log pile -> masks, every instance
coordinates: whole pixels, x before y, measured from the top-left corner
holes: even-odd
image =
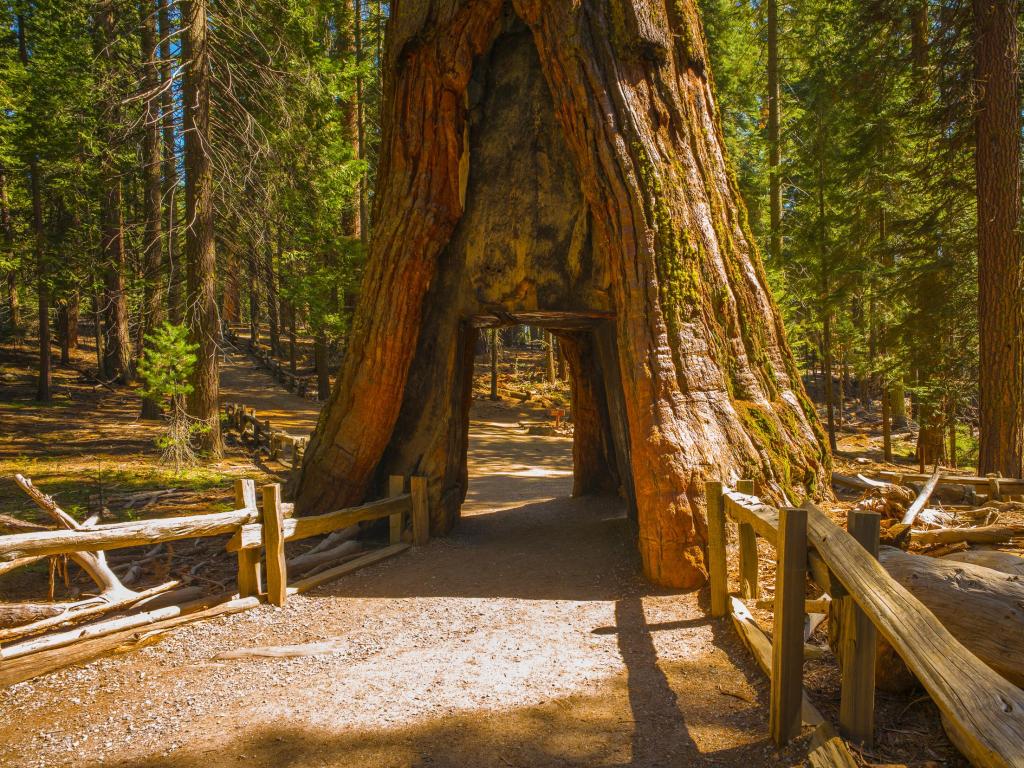
[[[882,479],[834,474],[835,484],[863,492],[854,508],[881,514],[881,564],[896,580],[927,606],[955,637],[994,670],[1018,686],[1024,685],[1024,675],[1015,660],[1024,657],[1024,572],[1024,503],[997,498],[998,487],[1015,489],[1020,481],[1006,480],[990,484],[990,499],[981,500],[969,483],[978,478],[957,477],[953,494],[942,493],[944,481],[937,468],[930,477],[913,476],[914,483],[896,484],[894,473],[886,473]],[[876,685],[892,693],[909,690],[917,681],[886,641],[880,639],[877,650]],[[830,646],[839,654],[843,615],[831,612],[829,626]],[[974,499],[972,504],[942,502],[943,498]]]

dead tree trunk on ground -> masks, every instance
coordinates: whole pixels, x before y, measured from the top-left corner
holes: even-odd
[[[389,472],[422,473],[430,478],[431,528],[439,534],[453,526],[466,491],[466,449],[476,328],[515,322],[515,312],[548,312],[547,328],[564,332],[590,320],[619,457],[636,513],[645,574],[659,584],[692,588],[705,580],[702,481],[755,471],[770,496],[825,490],[829,462],[819,425],[807,400],[727,165],[703,34],[694,0],[671,2],[547,0],[411,0],[393,6],[384,63],[387,86],[372,241],[346,362],[306,455],[296,501],[301,512],[323,511],[361,501]]]

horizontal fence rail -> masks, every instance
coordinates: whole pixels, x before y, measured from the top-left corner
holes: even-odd
[[[843,654],[840,732],[849,739],[869,745],[872,737],[874,710],[875,636],[880,635],[895,649],[941,710],[949,738],[974,765],[989,767],[1024,766],[1024,692],[985,664],[950,633],[926,606],[898,582],[878,563],[878,514],[852,512],[845,531],[814,505],[806,502],[801,508],[776,508],[761,501],[747,482],[742,493],[711,481],[705,485],[708,514],[708,555],[712,615],[724,617],[744,605],[729,597],[726,551],[727,519],[748,527],[777,549],[777,574],[771,676],[771,730],[776,743],[783,744],[799,731],[801,712],[805,573],[838,603],[832,608],[847,611],[842,641],[851,652]],[[742,573],[744,557],[756,559],[756,539],[751,552],[741,533],[739,540]]]

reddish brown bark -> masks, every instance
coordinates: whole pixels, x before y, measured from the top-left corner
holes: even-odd
[[[1020,156],[1019,65],[1017,30],[1018,0],[973,0],[975,23],[976,152],[979,302],[979,472],[999,472],[1006,477],[1020,477],[1024,471],[1024,273],[1019,227],[1021,212]]]
[[[697,9],[692,1],[581,3],[570,0],[471,0],[443,3],[394,2],[385,61],[388,82],[372,244],[348,356],[307,455],[296,501],[302,511],[320,510],[357,501],[388,471],[421,472],[430,477],[431,527],[440,532],[454,524],[465,489],[465,443],[471,357],[476,334],[466,333],[466,319],[481,314],[502,318],[516,312],[605,312],[613,319],[591,325],[602,383],[617,456],[629,500],[634,503],[645,573],[659,584],[690,588],[704,582],[702,479],[756,476],[776,498],[822,489],[828,463],[819,426],[808,404],[727,166]],[[564,332],[567,314],[545,324]]]
[[[161,108],[159,101],[160,75],[158,65],[158,46],[156,28],[157,6],[144,0],[140,6],[141,20],[141,46],[143,86],[147,94],[143,107],[143,138],[142,142],[144,237],[144,319],[141,344],[145,345],[145,336],[155,330],[164,320],[165,282],[163,239],[162,166]],[[145,397],[142,404],[141,418],[158,418],[161,409],[156,399]]]
[[[218,457],[222,449],[219,419],[219,374],[218,343],[219,331],[214,230],[213,174],[209,150],[210,105],[209,101],[210,57],[208,46],[207,0],[186,0],[182,5],[182,52],[185,63],[183,81],[186,190],[186,246],[188,298],[186,317],[193,341],[199,345],[189,409],[190,415],[205,426],[200,441],[203,450]]]

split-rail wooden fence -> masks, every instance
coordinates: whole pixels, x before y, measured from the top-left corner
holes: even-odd
[[[818,727],[812,765],[854,765],[852,759],[803,691],[805,593],[808,577],[837,602],[833,609],[844,611],[839,733],[849,741],[869,746],[874,734],[874,689],[877,635],[881,635],[903,659],[941,711],[948,736],[973,765],[1000,768],[1024,765],[1024,692],[994,671],[962,645],[924,604],[899,583],[877,562],[880,522],[878,513],[851,510],[845,531],[809,502],[798,508],[776,508],[755,497],[753,481],[740,481],[734,490],[718,482],[706,482],[709,570],[712,614],[719,618],[730,614],[737,629],[771,679],[770,728],[773,739],[782,746],[800,733],[802,721]],[[770,645],[741,600],[729,596],[726,552],[727,518],[738,524],[740,590],[742,598],[758,597],[757,538],[763,538],[777,550],[773,632]]]
[[[206,537],[230,535],[226,549],[238,556],[237,594],[210,597],[108,623],[102,638],[87,626],[39,646],[24,654],[14,647],[0,648],[0,686],[9,685],[95,656],[123,642],[130,643],[134,632],[163,630],[180,623],[249,609],[264,602],[283,607],[289,595],[302,592],[408,549],[412,545],[403,539],[406,528],[411,527],[412,544],[421,545],[429,540],[429,518],[426,477],[409,477],[391,476],[387,498],[315,516],[292,518],[293,506],[282,502],[280,484],[262,486],[262,508],[258,506],[255,482],[239,478],[235,484],[235,509],[223,512],[98,525],[73,529],[37,531],[0,536],[0,563],[31,560],[39,557],[105,551]],[[341,564],[288,583],[284,543],[331,533],[359,523],[388,518],[389,544]],[[262,585],[261,560],[265,560],[266,585]]]

